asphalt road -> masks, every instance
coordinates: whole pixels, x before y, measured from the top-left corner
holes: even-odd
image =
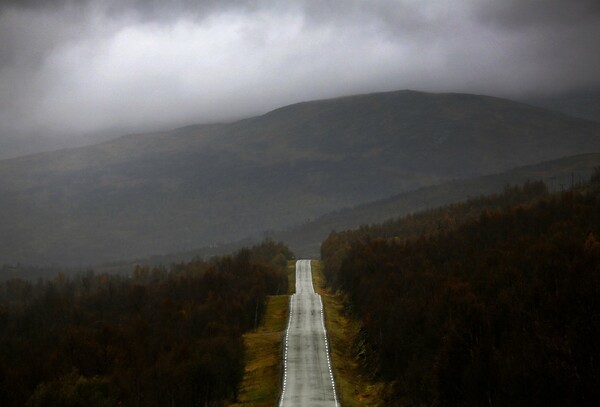
[[[296,264],[296,294],[292,295],[290,301],[290,313],[285,342],[283,387],[279,407],[318,407],[322,406],[333,407],[338,405],[333,377],[331,371],[328,346],[323,318],[321,297],[313,290],[310,260],[299,260]]]

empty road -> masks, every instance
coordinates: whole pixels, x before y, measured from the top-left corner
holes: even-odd
[[[290,312],[288,326],[286,333],[284,353],[284,372],[282,392],[279,407],[319,407],[323,406],[332,407],[338,406],[333,377],[331,370],[328,346],[323,319],[323,308],[321,298],[313,289],[310,260],[298,260],[296,264],[296,294],[292,295],[290,301]]]

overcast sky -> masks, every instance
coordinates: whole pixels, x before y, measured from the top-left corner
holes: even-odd
[[[16,0],[0,2],[0,139],[35,135],[72,137],[73,141],[111,132],[139,132],[203,122],[213,122],[262,113],[279,106],[304,100],[375,91],[404,89],[469,92],[514,97],[530,93],[557,92],[600,85],[600,0],[355,0],[196,0]]]

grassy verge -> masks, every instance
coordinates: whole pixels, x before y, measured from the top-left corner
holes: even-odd
[[[269,296],[264,318],[258,329],[254,332],[245,333],[244,338],[246,350],[246,364],[244,376],[237,402],[231,407],[270,407],[275,406],[281,390],[280,386],[281,376],[281,348],[283,333],[287,326],[287,320],[289,301],[289,295]],[[295,262],[289,262],[288,267],[288,276],[290,283],[289,292],[293,293],[295,289]]]
[[[349,317],[344,310],[344,301],[341,295],[333,292],[325,286],[321,262],[313,260],[311,264],[314,285],[316,290],[322,297],[324,308],[326,328],[330,339],[331,347],[331,355],[338,394],[342,406],[347,407],[370,406],[374,407],[383,406],[383,400],[384,384],[376,383],[371,380],[362,372],[354,354],[355,344],[359,334],[360,322]]]
[[[294,261],[289,261],[288,264],[288,294],[291,294],[290,295],[295,293],[295,274],[296,262]]]

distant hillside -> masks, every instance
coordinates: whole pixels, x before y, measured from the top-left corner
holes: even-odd
[[[600,166],[600,154],[585,154],[518,168],[507,172],[446,183],[396,195],[392,197],[351,208],[347,208],[326,214],[314,220],[271,235],[277,240],[285,241],[299,257],[319,257],[321,243],[331,231],[339,231],[382,222],[434,208],[485,195],[501,192],[506,185],[519,185],[529,181],[544,181],[551,190],[557,191],[570,188],[572,183],[576,185],[588,180],[594,169]]]
[[[532,98],[524,99],[523,102],[533,105],[559,112],[575,117],[600,122],[600,89],[585,90],[550,96],[541,96]]]
[[[171,132],[129,136],[99,145],[0,161],[0,263],[85,264],[183,251],[220,242],[234,241],[267,230],[283,229],[338,209],[453,180],[489,174],[570,155],[600,151],[600,124],[497,98],[459,94],[435,94],[401,91],[302,103],[285,107],[263,115],[229,124],[185,127]]]
[[[424,188],[396,195],[389,198],[331,212],[310,221],[278,231],[264,231],[258,235],[233,242],[202,247],[187,251],[120,261],[94,266],[94,270],[102,272],[130,272],[137,264],[161,265],[168,266],[172,264],[197,258],[205,259],[234,252],[245,246],[255,244],[267,235],[277,241],[284,242],[291,247],[298,258],[319,258],[321,244],[332,231],[340,231],[385,222],[412,214],[416,217],[428,216],[428,210],[491,194],[503,192],[507,185],[516,186],[529,182],[543,181],[551,191],[569,190],[572,181],[576,186],[589,179],[595,168],[600,167],[600,153],[575,156],[519,168],[503,173],[451,182]]]

